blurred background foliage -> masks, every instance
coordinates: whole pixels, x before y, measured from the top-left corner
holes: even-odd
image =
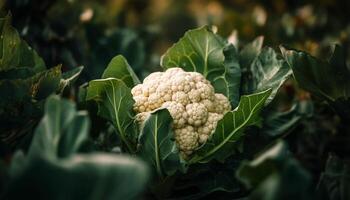
[[[77,89],[79,85],[101,76],[109,61],[117,54],[123,54],[139,77],[144,77],[149,73],[160,69],[159,63],[161,55],[181,37],[187,30],[208,24],[239,48],[261,35],[265,38],[264,44],[276,49],[282,44],[292,48],[303,50],[317,57],[326,58],[330,50],[329,45],[335,43],[342,44],[348,59],[346,61],[350,67],[350,1],[342,0],[256,0],[129,0],[0,0],[0,5],[12,14],[12,23],[24,40],[38,52],[48,68],[62,64],[62,72],[82,66],[86,67],[75,84],[66,96],[77,100]],[[282,122],[280,135],[270,135],[266,132],[266,137],[285,139],[289,149],[300,163],[312,176],[307,178],[321,191],[327,191],[321,199],[346,199],[346,189],[350,185],[345,181],[339,181],[343,176],[349,178],[349,171],[344,169],[350,155],[350,131],[347,123],[342,122],[330,107],[324,106],[324,102],[301,89],[293,80],[289,80],[284,85],[270,107],[274,110],[287,112],[274,115],[264,112],[266,121],[283,117],[286,121],[299,120],[298,125],[292,127]],[[95,129],[101,123],[94,116],[90,116],[93,120],[91,134],[96,134],[98,143],[103,144],[99,148],[108,151],[116,151],[110,141],[115,141],[115,135],[101,134],[101,130],[112,132],[101,121],[103,128]],[[251,148],[247,150],[250,157],[267,144],[268,139],[256,142],[255,135],[247,135],[245,141]],[[289,180],[281,169],[280,177],[276,180],[285,182]],[[265,189],[261,187],[254,194],[258,196]],[[7,150],[0,149],[3,156]],[[5,162],[10,159],[5,156]],[[306,119],[299,116],[308,116]],[[216,197],[214,192],[211,197]],[[335,153],[329,156],[329,152]],[[343,189],[339,193],[338,188]]]
[[[47,63],[48,67],[63,63],[63,69],[70,69],[82,65],[86,66],[81,82],[99,77],[110,59],[117,54],[123,54],[140,76],[145,75],[159,68],[159,60],[161,55],[189,29],[208,24],[216,26],[219,34],[224,36],[237,45],[242,45],[260,35],[265,36],[265,43],[270,46],[276,47],[281,44],[286,44],[294,48],[308,51],[313,55],[321,55],[329,43],[337,42],[349,47],[350,22],[348,10],[350,6],[350,1],[318,0],[295,1],[265,0],[254,1],[246,0],[180,0],[86,0],[82,1],[72,0],[11,0],[4,3],[6,9],[12,12],[14,25],[24,39],[37,50]]]

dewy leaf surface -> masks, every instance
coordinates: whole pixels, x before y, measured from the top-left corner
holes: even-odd
[[[139,155],[151,165],[155,170],[159,177],[163,177],[166,175],[173,175],[177,170],[184,171],[185,169],[184,161],[180,157],[179,151],[176,145],[172,128],[172,119],[168,110],[166,109],[162,109],[156,111],[150,115],[144,123],[145,123],[140,136],[139,143],[140,144],[139,151]]]
[[[271,90],[267,90],[262,92],[250,95],[246,95],[241,97],[240,103],[236,109],[225,114],[224,118],[219,121],[217,127],[215,131],[209,139],[201,148],[197,150],[196,155],[189,161],[193,163],[200,162],[207,162],[213,159],[223,162],[228,157],[234,153],[237,147],[237,142],[244,134],[244,129],[248,126],[257,125],[261,122],[259,114],[271,92]]]
[[[134,115],[133,108],[134,101],[131,93],[131,89],[127,87],[125,83],[121,80],[113,78],[109,78],[105,79],[100,79],[91,81],[87,89],[86,101],[92,100],[97,103],[99,108],[98,113],[100,116],[108,120],[112,123],[121,139],[127,147],[128,151],[134,152],[135,150],[134,143],[135,145],[137,137],[137,133],[134,128],[133,119]]]
[[[116,78],[121,80],[130,88],[140,83],[140,81],[130,66],[127,61],[122,55],[118,55],[111,60],[104,72],[102,76],[103,79],[108,78]]]
[[[162,56],[161,65],[164,69],[175,67],[180,67],[187,71],[194,71],[202,74],[213,84],[215,91],[223,94],[228,97],[233,107],[237,106],[239,99],[239,88],[241,75],[238,54],[234,46],[229,44],[222,38],[211,31],[208,26],[189,31]]]

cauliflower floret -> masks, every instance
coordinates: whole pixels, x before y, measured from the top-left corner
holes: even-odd
[[[174,123],[173,124],[175,128],[179,128],[184,127],[188,117],[188,115],[185,110],[185,108],[182,104],[175,102],[165,102],[163,105],[164,108],[165,106],[168,110],[173,119]]]
[[[200,97],[202,100],[206,99],[213,100],[215,98],[215,94],[214,89],[210,84],[207,84],[202,82],[198,82],[197,84],[196,82],[196,87],[199,92],[200,96]]]
[[[189,76],[188,75],[187,77],[185,72],[181,73],[179,73],[174,77],[171,80],[171,88],[173,92],[182,91],[186,93],[190,91],[191,89],[195,87],[195,83],[191,80]]]
[[[216,109],[215,108],[214,102],[210,100],[206,99],[205,99],[200,102],[200,103],[204,105],[207,109],[208,112],[215,112]]]
[[[163,72],[156,72],[151,74],[145,78],[143,83],[135,86],[131,91],[135,102],[134,109],[137,114],[135,119],[140,125],[149,116],[151,112],[159,108],[167,108],[173,120],[173,128],[176,142],[183,158],[186,159],[197,149],[199,145],[205,143],[214,131],[219,120],[222,119],[223,115],[231,109],[230,103],[224,95],[220,94],[216,94],[213,87],[210,83],[202,74],[195,72],[186,72],[180,68],[171,68]]]
[[[187,155],[191,154],[193,150],[195,150],[198,146],[198,134],[192,126],[185,126],[187,127],[176,129],[174,130],[175,136],[176,141],[178,142],[180,150],[186,154]]]
[[[186,111],[188,115],[188,124],[193,125],[197,127],[203,124],[207,121],[208,113],[207,109],[206,108],[203,104],[197,103],[192,103],[194,104],[190,104],[186,105]]]
[[[203,126],[198,127],[197,132],[198,130],[199,138],[199,143],[204,143],[206,142],[208,138],[215,129],[217,125],[217,123],[221,118],[222,120],[223,115],[221,114],[213,113],[209,113],[208,116],[208,118],[205,124],[203,124]]]
[[[183,104],[181,105],[185,105],[189,104],[190,101],[188,96],[185,92],[181,91],[177,92],[172,95],[172,101],[174,101]]]
[[[138,113],[142,112],[146,112],[146,111],[148,108],[148,98],[143,96],[144,95],[140,95],[138,96],[134,96],[133,98],[135,101],[135,103],[133,107],[136,112]]]
[[[189,100],[190,98],[191,103],[196,103],[200,101],[201,100],[201,96],[200,91],[196,89],[192,89],[188,94]]]
[[[149,104],[148,108],[151,110],[157,109],[157,108],[161,107],[164,101],[162,97],[158,94],[156,93],[151,94],[148,98],[148,102]]]
[[[163,73],[161,72],[155,72],[150,74],[144,79],[143,83],[147,83],[152,81],[153,80],[160,80],[163,75]]]
[[[141,112],[143,113],[138,113],[135,117],[135,121],[139,124],[141,125],[150,115],[150,112]]]
[[[224,114],[229,111],[231,110],[231,106],[229,101],[226,96],[225,96],[222,94],[216,93],[215,96],[215,112],[220,114]]]
[[[131,92],[133,96],[138,96],[142,94],[143,94],[142,88],[143,90],[143,85],[142,84],[138,84],[132,88]]]
[[[143,88],[143,94],[146,98],[147,97],[152,94],[155,93],[159,85],[159,81],[157,80],[152,80],[148,81],[149,82],[142,84],[144,85]]]

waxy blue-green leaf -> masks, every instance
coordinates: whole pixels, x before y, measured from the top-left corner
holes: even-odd
[[[206,26],[200,28],[191,30],[189,31],[162,56],[161,61],[161,66],[165,69],[176,67],[180,67],[187,71],[194,71],[202,74],[213,84],[215,91],[223,94],[228,97],[233,107],[237,106],[239,99],[239,89],[241,74],[238,53],[234,46],[227,43],[224,39],[212,32],[210,28]]]
[[[134,118],[133,105],[135,103],[132,96],[131,91],[123,81],[118,79],[112,78],[105,79],[101,79],[90,81],[89,85],[87,88],[86,101],[95,101],[98,105],[98,115],[108,120],[112,123],[116,130],[120,138],[126,146],[128,151],[133,152],[135,151],[135,146],[137,139],[137,133],[133,122]]]
[[[246,95],[241,97],[240,103],[236,109],[225,114],[225,116],[219,121],[216,129],[212,135],[204,145],[196,151],[196,153],[190,161],[191,163],[202,162],[207,162],[213,159],[223,162],[226,158],[235,153],[237,147],[237,142],[243,137],[244,133],[244,129],[249,126],[255,125],[259,125],[261,121],[260,116],[260,112],[264,105],[272,90],[267,90],[262,92],[250,95]]]
[[[138,154],[154,168],[154,170],[161,179],[166,176],[173,175],[177,171],[186,171],[185,161],[180,157],[179,151],[176,144],[172,127],[172,117],[167,109],[162,109],[154,112],[148,117],[144,123],[139,140],[139,145]]]
[[[104,72],[102,76],[103,79],[110,78],[116,78],[121,80],[130,88],[140,83],[140,81],[130,66],[127,61],[122,55],[118,55],[111,60]]]

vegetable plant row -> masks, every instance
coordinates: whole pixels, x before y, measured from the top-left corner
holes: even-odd
[[[331,149],[325,171],[314,181],[311,175],[293,155],[284,139],[305,120],[312,118],[315,105],[333,110],[342,125],[344,133],[349,133],[346,122],[350,121],[350,73],[343,48],[335,44],[328,59],[319,59],[304,52],[281,46],[277,49],[263,46],[263,36],[242,47],[235,46],[206,26],[190,30],[163,54],[160,61],[161,71],[151,73],[141,81],[123,55],[116,55],[106,67],[100,79],[92,80],[80,86],[71,98],[66,98],[68,93],[72,93],[83,67],[79,67],[63,73],[60,66],[48,67],[40,56],[23,40],[11,25],[11,15],[0,17],[0,97],[1,140],[11,151],[8,158],[1,161],[1,177],[0,197],[4,199],[174,199],[211,199],[217,197],[224,199],[310,199],[316,198],[345,199],[350,197],[345,181],[349,181],[348,169],[341,158]],[[295,99],[291,107],[283,111],[276,109],[276,99],[286,81],[296,82],[299,87],[311,94],[317,105],[309,98]],[[335,182],[341,185],[330,185]]]

